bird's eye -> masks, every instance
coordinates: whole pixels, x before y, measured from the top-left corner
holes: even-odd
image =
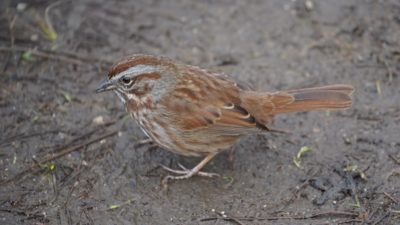
[[[126,85],[129,85],[131,83],[131,79],[127,78],[128,77],[123,77],[122,79],[121,77],[121,82]]]

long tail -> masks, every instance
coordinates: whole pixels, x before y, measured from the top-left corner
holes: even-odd
[[[311,88],[299,89],[280,92],[272,94],[279,98],[279,95],[287,95],[291,96],[293,100],[290,102],[275,105],[275,109],[273,114],[285,113],[294,112],[315,110],[326,109],[345,109],[350,107],[352,103],[352,99],[351,96],[354,90],[353,86],[347,85],[336,84],[338,85],[333,85]]]
[[[295,112],[326,109],[345,109],[350,107],[352,103],[351,95],[355,89],[350,85],[337,84],[333,85],[311,88],[299,89],[269,93],[262,93],[249,91],[244,93],[241,97],[243,107],[249,111],[259,122],[267,122],[270,117],[277,114]]]

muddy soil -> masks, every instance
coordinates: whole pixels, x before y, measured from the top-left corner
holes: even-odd
[[[141,224],[400,224],[400,2],[396,0],[370,1],[365,0],[315,1],[310,0],[230,1],[159,1],[155,0],[127,1],[86,0],[57,2],[48,0],[16,1],[5,0],[0,3],[0,184],[0,224]],[[104,77],[111,63],[130,53],[144,53],[167,56],[184,62],[231,75],[234,79],[251,84],[255,90],[268,91],[340,83],[355,85],[354,104],[351,109],[339,112],[324,111],[283,115],[275,118],[272,127],[291,131],[285,134],[273,133],[245,137],[236,143],[231,161],[228,151],[217,156],[203,169],[221,174],[221,178],[198,178],[170,183],[168,190],[160,188],[160,181],[167,173],[159,168],[160,163],[176,168],[179,163],[191,168],[201,159],[179,156],[162,149],[137,144],[144,136],[113,93],[95,94],[94,90]],[[294,158],[303,146],[312,149],[300,157],[296,166]]]

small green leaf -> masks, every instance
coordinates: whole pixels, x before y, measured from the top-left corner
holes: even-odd
[[[223,176],[223,180],[229,182],[233,181],[235,179],[231,176]]]
[[[361,206],[359,199],[357,195],[355,195],[355,203],[349,205],[355,208],[360,208]]]
[[[305,153],[310,151],[312,150],[311,148],[307,146],[305,146],[301,147],[301,148],[297,154],[297,158],[301,158]]]
[[[310,151],[312,150],[311,148],[307,146],[302,146],[304,147],[301,147],[299,151],[293,158],[293,163],[294,163],[296,167],[301,168],[301,158],[305,153]]]
[[[33,58],[32,53],[31,51],[27,51],[23,53],[21,57],[22,60],[28,61],[32,62],[35,61],[34,56]]]
[[[301,168],[301,163],[300,159],[295,156],[293,158],[293,163],[294,163],[296,167]]]
[[[378,95],[381,95],[382,91],[381,90],[381,84],[379,80],[376,80],[375,85],[376,83],[376,88]]]
[[[326,110],[326,114],[325,112],[326,116],[328,116],[329,117],[331,113],[331,111],[330,110]]]
[[[129,204],[133,201],[135,200],[133,199],[128,199],[128,200],[120,204],[113,204],[108,206],[107,210],[113,210],[121,207],[125,205]]]
[[[53,28],[51,24],[46,23],[43,19],[39,17],[38,22],[38,24],[44,34],[47,39],[51,41],[55,41],[57,39],[58,35],[54,29]]]
[[[346,166],[343,170],[347,172],[354,172],[358,169],[358,165],[354,164],[350,164]]]
[[[56,169],[56,165],[53,163],[50,162],[46,164],[46,169],[49,171],[54,171]]]
[[[40,115],[35,115],[31,120],[32,123],[34,123],[40,119]]]
[[[119,208],[121,205],[119,204],[113,204],[115,205],[111,205],[107,208],[110,210]]]
[[[64,91],[60,91],[60,94],[62,94],[64,98],[67,102],[72,102],[73,97],[68,93]]]
[[[54,42],[57,39],[58,35],[54,28],[53,27],[52,22],[48,14],[51,7],[47,7],[45,13],[44,18],[38,13],[35,10],[36,20],[37,24],[41,30],[44,37],[49,40]]]

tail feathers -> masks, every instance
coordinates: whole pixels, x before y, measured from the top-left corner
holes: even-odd
[[[275,105],[275,109],[273,110],[273,114],[285,113],[294,112],[315,110],[324,109],[345,109],[351,107],[352,101],[351,95],[355,89],[349,85],[331,85],[329,86],[292,90],[281,92],[274,93],[273,95],[287,95],[291,96],[293,100],[289,103],[285,104],[280,104],[274,101],[274,97],[272,97],[272,101]]]
[[[270,117],[277,114],[315,110],[328,109],[345,109],[350,107],[352,103],[351,95],[354,90],[352,86],[338,84],[336,85],[324,86],[320,87],[291,90],[271,93],[263,93],[248,91],[243,93],[241,97],[243,107],[261,123],[265,124],[269,121]]]

